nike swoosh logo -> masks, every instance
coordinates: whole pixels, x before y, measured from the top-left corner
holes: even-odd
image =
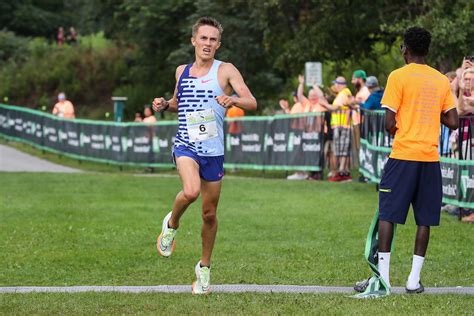
[[[168,249],[167,247],[162,244],[162,242],[160,242],[160,250],[165,251]]]
[[[214,79],[210,79],[206,80],[201,80],[201,84],[202,82],[203,84],[209,82],[213,80]]]

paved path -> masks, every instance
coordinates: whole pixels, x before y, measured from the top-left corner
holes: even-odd
[[[83,172],[80,170],[71,168],[56,164],[36,157],[22,152],[10,147],[6,146],[0,144],[0,171],[13,172],[57,172],[68,173]]]
[[[110,292],[133,293],[191,293],[191,285],[160,285],[158,286],[75,286],[53,287],[37,287],[33,286],[27,287],[0,287],[0,294],[5,293],[30,293],[34,292],[49,293],[53,292],[66,293],[95,292]],[[312,286],[286,285],[265,285],[243,284],[230,284],[226,285],[211,285],[212,292],[219,293],[242,293],[246,292],[261,293],[314,293],[318,294],[329,293],[356,294],[351,287]],[[465,294],[474,295],[474,287],[444,287],[436,288],[425,288],[425,294]],[[401,294],[405,292],[404,288],[398,287],[392,288],[393,293]]]

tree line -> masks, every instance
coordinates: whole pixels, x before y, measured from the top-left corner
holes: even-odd
[[[323,63],[323,80],[326,85],[337,75],[350,76],[353,70],[361,68],[384,83],[389,72],[403,63],[398,50],[401,35],[406,27],[414,25],[423,26],[432,32],[433,40],[429,62],[443,72],[455,69],[465,55],[474,55],[474,4],[468,0],[441,1],[405,0],[382,1],[320,0],[233,0],[229,1],[191,0],[138,1],[134,0],[75,1],[65,0],[19,0],[0,3],[0,96],[8,96],[10,103],[39,107],[50,104],[59,90],[66,90],[83,109],[83,116],[94,117],[94,109],[110,104],[110,95],[123,94],[129,97],[127,108],[129,116],[157,95],[169,95],[174,89],[174,72],[177,65],[192,62],[193,50],[190,44],[191,26],[198,17],[210,15],[219,20],[224,26],[222,45],[217,57],[233,63],[240,69],[259,102],[260,111],[268,112],[277,107],[277,100],[282,97],[288,97],[295,88],[297,75],[302,72],[305,61],[319,61]],[[77,48],[62,48],[55,46],[55,36],[59,26],[76,28],[83,41]]]

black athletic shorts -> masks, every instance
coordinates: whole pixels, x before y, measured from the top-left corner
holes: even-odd
[[[440,166],[439,162],[424,162],[400,160],[390,158],[384,168],[381,181],[379,187],[379,219],[393,223],[404,224],[406,220],[410,204],[412,204],[415,218],[417,226],[438,226],[440,221],[440,211],[442,199],[442,183]]]

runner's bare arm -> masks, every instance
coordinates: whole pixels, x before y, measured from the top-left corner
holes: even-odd
[[[153,101],[153,110],[157,112],[167,111],[172,112],[177,112],[178,108],[177,96],[178,86],[178,82],[181,75],[184,70],[186,65],[181,65],[177,67],[175,75],[176,79],[175,89],[173,95],[173,96],[170,100],[166,100],[162,97],[156,98]]]
[[[245,83],[242,76],[235,66],[230,63],[226,63],[221,66],[222,70],[222,74],[231,87],[238,96],[233,96],[223,95],[216,97],[218,103],[226,108],[233,106],[239,107],[245,110],[249,110],[253,111],[257,109],[257,102],[256,100]]]

